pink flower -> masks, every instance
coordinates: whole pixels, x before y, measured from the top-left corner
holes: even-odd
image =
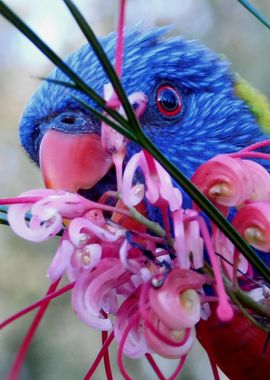
[[[241,208],[238,212],[233,220],[233,224],[239,232],[253,247],[258,249],[264,252],[270,252],[270,202],[262,201],[257,201],[259,202],[250,203]]]
[[[42,208],[41,212],[33,213],[29,221],[27,221],[27,213],[31,211],[31,207],[35,203],[31,204],[16,204],[9,207],[8,214],[8,220],[11,227],[16,234],[27,240],[34,242],[39,242],[44,241],[50,239],[54,236],[61,230],[62,226],[62,218],[55,208],[47,207],[43,209]],[[23,193],[20,197],[29,196],[45,196],[50,195],[56,193],[51,190],[43,190],[34,190]]]
[[[190,329],[176,330],[171,329],[165,324],[152,312],[151,312],[149,316],[151,318],[152,322],[155,327],[162,335],[171,340],[171,342],[179,346],[167,343],[156,334],[146,324],[144,331],[146,341],[151,350],[156,353],[166,358],[173,359],[177,359],[187,354],[191,349],[196,337],[195,330],[194,328]]]
[[[197,289],[201,288],[205,282],[204,276],[190,270],[174,268],[169,274],[165,282],[160,288],[156,289],[152,287],[149,292],[149,302],[152,309],[161,321],[172,330],[180,330],[192,327],[200,320],[200,310],[201,306],[199,297],[197,291]]]
[[[242,205],[247,200],[251,198],[253,186],[252,179],[247,166],[243,164],[242,160],[238,158],[233,158],[227,155],[218,155],[198,168],[192,177],[193,182],[206,196],[219,205],[230,207],[236,207]]]
[[[117,258],[105,258],[101,261],[100,261],[95,269],[84,272],[78,279],[72,293],[72,304],[75,312],[80,320],[90,326],[102,330],[109,330],[112,328],[112,324],[111,320],[103,317],[102,310],[106,313],[115,312],[117,309],[117,294],[115,289],[129,281],[131,275],[127,273]]]
[[[270,175],[264,167],[256,162],[249,160],[242,160],[242,164],[247,167],[252,179],[252,191],[250,199],[254,200],[255,201],[259,201],[270,200]]]
[[[133,187],[133,178],[138,167],[140,167],[143,173],[145,178],[146,190],[145,195],[148,201],[152,204],[157,204],[160,200],[164,201],[168,204],[171,211],[175,211],[181,206],[182,200],[182,196],[178,188],[173,187],[171,178],[168,174],[157,161],[151,159],[155,172],[152,172],[143,151],[134,155],[129,161],[124,172],[123,178],[122,199],[126,205],[135,206],[142,200],[144,195],[142,186],[140,193],[137,191],[138,187]]]
[[[125,343],[123,347],[123,354],[131,358],[141,358],[145,353],[151,351],[147,344],[145,338],[143,331],[143,322],[141,318],[138,318],[129,333]],[[115,338],[119,345],[122,338],[125,330],[135,314],[139,309],[138,297],[136,293],[135,294],[126,299],[119,308],[117,312],[115,322],[114,328]]]

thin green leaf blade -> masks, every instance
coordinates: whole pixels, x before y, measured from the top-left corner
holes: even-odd
[[[69,9],[71,13],[93,50],[96,54],[101,63],[104,70],[108,76],[122,104],[128,118],[130,125],[134,131],[140,130],[140,126],[137,120],[136,116],[125,92],[119,79],[117,74],[98,40],[93,31],[83,16],[78,9],[71,0],[63,0]]]

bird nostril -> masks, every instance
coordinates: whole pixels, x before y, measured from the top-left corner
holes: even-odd
[[[61,120],[61,122],[65,124],[74,125],[76,122],[76,118],[72,116],[64,116]]]

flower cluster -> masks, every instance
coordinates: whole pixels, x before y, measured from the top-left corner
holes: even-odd
[[[204,284],[210,285],[216,294],[212,299],[218,302],[217,315],[224,322],[233,317],[233,306],[226,293],[223,283],[222,275],[233,281],[251,270],[246,259],[237,251],[229,240],[213,225],[210,233],[207,225],[196,209],[183,209],[181,192],[174,186],[168,173],[144,150],[131,156],[122,174],[122,164],[118,169],[118,192],[107,192],[96,202],[87,199],[76,193],[47,189],[31,190],[16,198],[8,210],[8,219],[11,227],[19,236],[34,242],[41,242],[61,234],[59,246],[48,270],[48,276],[53,284],[65,274],[74,285],[72,292],[72,306],[79,319],[91,327],[103,331],[114,330],[114,336],[119,345],[119,366],[125,378],[129,378],[122,362],[122,354],[135,359],[154,352],[166,358],[181,358],[176,372],[181,369],[186,356],[190,350],[195,338],[195,326],[201,318],[207,319],[210,312],[207,302],[212,298],[204,293]],[[267,253],[270,247],[269,223],[270,195],[270,175],[259,163],[240,158],[251,153],[252,147],[237,154],[217,156],[200,167],[191,179],[227,217],[232,209],[237,209],[232,223],[250,244]],[[146,218],[145,203],[160,209],[162,217],[159,224]],[[214,277],[203,274],[205,252],[209,258]],[[138,183],[135,172],[139,169],[143,174],[145,183]],[[124,151],[123,140],[119,145],[121,149],[114,149],[114,155]],[[112,144],[118,137],[107,132]],[[253,152],[256,157],[261,154]]]
[[[48,270],[48,276],[52,283],[57,283],[65,273],[74,286],[72,292],[72,306],[79,319],[91,327],[103,331],[113,330],[115,338],[119,345],[118,364],[125,378],[129,378],[122,362],[122,355],[135,358],[156,353],[166,358],[181,358],[176,372],[180,371],[195,339],[195,326],[201,318],[207,319],[210,312],[207,302],[212,298],[204,293],[204,284],[210,285],[216,294],[212,299],[218,302],[217,316],[225,322],[233,317],[233,308],[224,289],[222,275],[236,282],[238,277],[252,271],[248,262],[234,247],[230,241],[212,224],[211,235],[208,227],[196,208],[183,209],[181,192],[174,186],[168,173],[145,151],[134,154],[127,163],[122,174],[122,163],[125,155],[124,138],[120,142],[117,134],[112,134],[108,126],[103,126],[106,136],[110,138],[110,146],[114,145],[113,154],[118,156],[116,163],[118,192],[106,192],[96,203],[76,193],[46,189],[31,190],[12,200],[8,213],[8,220],[12,229],[20,236],[30,241],[39,242],[61,235],[59,246]],[[270,174],[258,163],[242,158],[251,154],[256,158],[261,158],[260,153],[251,152],[251,147],[236,154],[217,156],[201,166],[195,173],[192,180],[226,217],[235,209],[232,223],[250,244],[264,252],[270,251],[269,219],[270,201]],[[147,219],[144,204],[159,208],[162,216],[160,224]],[[209,258],[214,277],[203,274],[205,253]],[[139,184],[135,173],[138,169],[143,173],[144,182]]]

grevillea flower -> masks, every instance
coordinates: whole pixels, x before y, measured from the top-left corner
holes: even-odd
[[[270,252],[270,202],[264,201],[258,201],[260,202],[251,203],[247,204],[239,210],[234,219],[233,218],[233,223],[235,227],[241,234],[253,247],[258,249],[264,252]]]
[[[252,191],[252,178],[247,167],[243,164],[241,159],[233,158],[227,155],[218,155],[201,166],[195,173],[192,178],[192,180],[200,189],[206,195],[217,204],[228,207],[240,206],[242,204],[251,197]]]
[[[151,288],[149,292],[149,302],[152,309],[161,321],[171,329],[174,330],[179,330],[192,327],[200,320],[200,299],[197,291],[205,282],[204,276],[192,271],[176,268],[174,268],[168,275],[168,276],[161,287],[157,289]]]
[[[13,204],[8,211],[8,218],[11,228],[19,235],[28,240],[38,242],[53,238],[57,234],[62,234],[59,245],[48,271],[48,277],[54,285],[65,273],[71,283],[73,308],[79,319],[90,327],[105,332],[113,329],[115,338],[119,346],[118,359],[120,370],[125,378],[129,379],[122,361],[122,355],[137,359],[145,355],[159,373],[151,354],[156,353],[166,358],[180,360],[177,371],[181,369],[186,357],[193,345],[196,335],[195,327],[201,319],[207,319],[211,313],[208,302],[212,300],[218,303],[216,310],[218,318],[224,322],[233,318],[233,310],[222,280],[223,276],[235,283],[237,275],[243,278],[250,268],[247,260],[236,251],[232,243],[213,225],[211,236],[208,227],[196,210],[182,208],[182,195],[163,168],[146,152],[141,151],[130,157],[123,174],[121,169],[118,173],[120,199],[113,206],[106,204],[106,194],[97,202],[92,202],[75,193],[57,190],[31,190],[12,200]],[[270,252],[270,231],[269,175],[259,164],[237,158],[223,155],[213,159],[199,168],[193,179],[202,190],[228,213],[231,208],[238,208],[232,223],[251,245],[265,252]],[[160,208],[165,229],[159,228],[138,211],[145,201]],[[208,254],[213,276],[195,272],[205,268],[204,251]],[[136,173],[138,167],[144,177],[144,183],[138,183]],[[207,295],[204,285],[211,286],[213,295]],[[217,185],[226,192],[213,195]],[[131,213],[133,206],[139,207],[136,213]],[[264,183],[265,189],[260,189],[260,182]],[[148,228],[141,227],[143,222]],[[157,237],[156,231],[162,234]]]

